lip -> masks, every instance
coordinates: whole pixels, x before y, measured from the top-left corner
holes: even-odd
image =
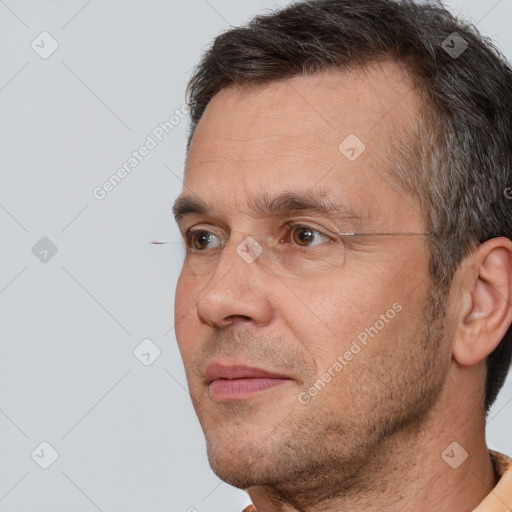
[[[259,368],[246,365],[229,365],[216,362],[208,365],[205,372],[205,379],[209,389],[212,399],[217,402],[222,402],[242,400],[271,389],[293,380],[291,377],[281,374]]]
[[[244,365],[232,365],[217,362],[208,364],[205,371],[205,378],[208,384],[217,379],[227,379],[231,380],[234,379],[257,378],[271,378],[290,379],[289,376],[272,372],[261,368]]]

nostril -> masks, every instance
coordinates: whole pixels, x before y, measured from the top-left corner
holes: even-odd
[[[222,330],[229,326],[232,326],[241,323],[251,322],[253,320],[250,316],[242,315],[230,315],[225,317],[220,321],[213,324],[213,328],[216,330]]]
[[[228,317],[230,319],[234,319],[238,318],[243,320],[246,321],[250,321],[251,319],[251,317],[243,315],[230,315],[232,316]]]

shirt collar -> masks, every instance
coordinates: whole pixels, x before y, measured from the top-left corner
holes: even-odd
[[[490,493],[473,512],[509,512],[512,508],[512,459],[496,451],[490,450],[490,454],[496,476],[499,480],[497,484]]]

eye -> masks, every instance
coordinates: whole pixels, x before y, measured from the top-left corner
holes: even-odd
[[[215,234],[207,230],[203,229],[198,229],[196,230],[190,230],[186,232],[186,238],[188,245],[192,251],[204,251],[208,249],[217,248],[222,247],[222,242],[220,238]]]
[[[295,226],[291,226],[291,235],[294,243],[301,247],[307,247],[330,241],[329,237],[318,230],[308,226],[299,225]]]

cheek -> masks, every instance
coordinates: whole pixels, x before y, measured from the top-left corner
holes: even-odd
[[[407,322],[403,323],[405,317],[416,321],[421,309],[425,295],[427,281],[412,268],[408,269],[402,268],[402,274],[390,273],[388,267],[386,276],[383,269],[379,272],[375,272],[344,274],[319,283],[307,290],[296,288],[289,290],[281,297],[277,306],[286,324],[297,340],[316,362],[318,372],[322,372],[348,351],[357,352],[357,347],[352,346],[355,341],[364,348],[370,344],[377,345],[387,339],[395,338],[400,330],[407,330]]]
[[[198,326],[196,311],[196,306],[201,296],[204,296],[205,292],[199,285],[198,279],[191,278],[186,271],[182,270],[178,279],[175,292],[174,311],[174,320],[176,329],[176,333],[180,332],[186,335],[188,330]]]
[[[368,296],[368,290],[361,292],[361,281],[351,284],[340,276],[333,276],[328,279],[316,282],[314,287],[303,288],[293,287],[287,288],[280,296],[276,294],[276,309],[287,328],[294,338],[316,363],[317,371],[321,373],[335,361],[337,356],[343,354],[348,348],[352,340],[366,324],[366,318],[373,318],[369,311],[372,303]]]
[[[183,269],[179,276],[176,287],[175,294],[174,310],[175,312],[175,321],[179,320],[189,308],[193,305],[192,291],[190,284],[184,276]]]
[[[198,339],[196,332],[199,325],[195,313],[195,298],[190,287],[181,275],[176,286],[174,309],[174,325],[177,342],[180,352],[186,367],[197,349]]]

